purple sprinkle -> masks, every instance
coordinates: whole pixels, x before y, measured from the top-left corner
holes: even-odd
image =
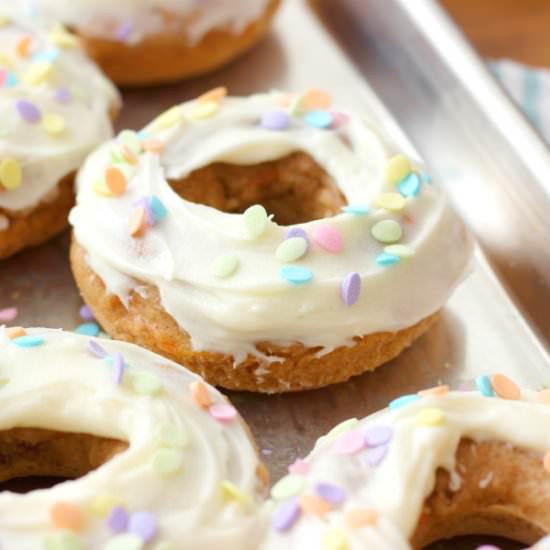
[[[70,102],[72,98],[72,95],[69,89],[65,88],[59,88],[55,91],[54,95],[56,100],[60,103],[65,104]]]
[[[349,306],[355,304],[359,297],[361,289],[361,279],[360,275],[356,272],[350,272],[344,279],[341,284],[341,298],[344,303]]]
[[[87,348],[90,353],[99,358],[103,358],[107,356],[108,354],[102,347],[93,340],[89,340],[88,343]]]
[[[122,383],[124,372],[124,360],[122,354],[117,351],[113,356],[113,375],[114,381],[118,386]]]
[[[138,207],[143,207],[145,210],[147,220],[147,224],[152,227],[157,223],[154,217],[151,205],[151,200],[146,197],[142,197],[134,202],[131,206]]]
[[[374,426],[366,431],[365,436],[365,441],[368,447],[377,447],[381,445],[385,445],[389,443],[393,436],[393,431],[391,427],[385,426]]]
[[[283,110],[279,109],[274,109],[276,110],[271,110],[264,113],[261,119],[261,127],[265,129],[272,130],[283,130],[289,127],[290,122],[290,118],[287,112]]]
[[[482,545],[478,547],[477,546],[476,550],[501,550],[501,548],[493,545]]]
[[[157,532],[157,521],[154,515],[148,512],[137,512],[132,514],[129,521],[128,532],[134,534],[142,539],[146,543],[152,540],[155,536]]]
[[[388,451],[388,445],[380,445],[380,446],[369,448],[366,453],[366,459],[367,463],[371,466],[378,466],[384,459]]]
[[[40,122],[41,118],[41,113],[39,109],[32,103],[28,101],[24,100],[18,100],[16,104],[16,108],[18,112],[22,119],[29,123],[34,124]]]
[[[95,318],[89,306],[87,305],[82,305],[79,311],[80,317],[84,320],[93,321]]]
[[[284,532],[291,528],[298,519],[301,513],[301,509],[297,498],[291,498],[280,505],[275,512],[272,522],[273,529],[280,532]]]
[[[346,498],[346,492],[342,488],[335,485],[330,484],[326,483],[319,483],[315,485],[315,491],[322,499],[326,501],[332,505],[337,505],[342,503]]]
[[[130,38],[133,31],[133,27],[130,23],[126,22],[123,22],[118,28],[116,32],[116,36],[117,40],[124,42],[125,42]]]
[[[299,238],[303,238],[306,242],[308,246],[306,249],[306,252],[309,247],[309,238],[305,230],[299,227],[291,227],[288,231],[286,237],[287,239],[299,237]]]
[[[274,450],[265,448],[261,450],[261,454],[266,456],[270,456],[273,452],[273,451]]]
[[[129,516],[125,508],[120,506],[115,506],[112,510],[108,517],[107,522],[108,527],[115,533],[121,533],[125,532],[128,528]]]

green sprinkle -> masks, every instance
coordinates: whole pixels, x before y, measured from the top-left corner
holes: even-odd
[[[160,379],[154,374],[146,372],[141,372],[133,375],[131,378],[132,387],[137,394],[144,395],[149,395],[154,396],[160,394],[163,390],[163,385]]]
[[[395,244],[393,245],[389,245],[384,248],[384,252],[391,255],[397,256],[401,258],[406,258],[411,257],[415,254],[415,250],[411,247],[407,245],[399,244]]]
[[[389,244],[394,243],[400,240],[402,236],[402,229],[399,223],[393,220],[383,220],[376,223],[371,229],[372,236],[378,241],[382,243],[387,243]]]
[[[43,540],[43,545],[46,550],[83,550],[83,546],[79,537],[70,531],[61,531],[46,536]]]
[[[306,480],[304,477],[297,475],[291,474],[284,477],[272,487],[271,494],[272,498],[276,500],[284,500],[297,495],[303,491],[306,485]]]
[[[308,243],[303,237],[291,237],[282,242],[278,247],[276,251],[276,257],[278,261],[285,263],[293,262],[301,258],[306,252],[308,248]]]
[[[257,204],[248,208],[243,214],[245,230],[249,237],[254,239],[259,237],[266,231],[268,223],[268,217],[267,212],[262,205]]]
[[[152,458],[152,467],[157,475],[164,478],[173,476],[181,470],[183,462],[181,453],[172,449],[158,449],[154,454]]]
[[[226,254],[219,257],[215,260],[211,266],[211,273],[216,277],[221,278],[225,278],[229,277],[234,274],[237,270],[240,264],[239,259],[235,256],[230,254]]]

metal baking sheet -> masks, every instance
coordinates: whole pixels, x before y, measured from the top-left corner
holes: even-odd
[[[543,324],[550,301],[550,272],[544,270],[543,260],[548,267],[549,218],[542,215],[549,196],[538,176],[550,173],[550,157],[538,138],[483,71],[478,79],[485,95],[482,102],[473,83],[469,89],[460,77],[480,64],[433,2],[421,0],[321,0],[309,3],[304,0],[287,0],[271,33],[258,48],[222,71],[191,82],[124,93],[125,105],[117,128],[139,128],[164,109],[223,83],[233,95],[247,94],[272,88],[299,90],[316,85],[331,91],[337,103],[371,113],[403,149],[413,155],[416,151],[374,92],[387,103],[428,162],[433,174],[449,188],[455,203],[482,243],[471,275],[450,300],[434,328],[397,359],[375,371],[342,384],[309,393],[270,396],[231,392],[230,396],[252,428],[274,480],[279,478],[293,459],[308,452],[315,440],[339,421],[352,416],[362,417],[386,405],[393,397],[441,382],[454,384],[483,372],[500,371],[529,387],[537,387],[550,381],[550,361],[546,347],[550,338],[550,324]],[[72,280],[67,257],[69,235],[65,235],[0,264],[0,307],[19,307],[18,324],[74,329],[79,323],[78,309],[81,302]],[[433,45],[438,42],[430,35],[429,16],[454,39],[455,55],[461,54],[461,71]],[[425,18],[417,17],[406,5],[422,6]]]

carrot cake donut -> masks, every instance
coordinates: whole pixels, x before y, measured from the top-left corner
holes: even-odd
[[[19,3],[2,0],[0,4],[0,258],[5,258],[28,246],[39,244],[67,227],[68,213],[74,202],[73,187],[74,173],[89,152],[102,142],[112,136],[111,117],[119,107],[119,98],[115,89],[78,47],[74,36],[59,30],[49,32],[38,22],[24,13]]]
[[[91,155],[78,175],[78,202],[70,217],[74,230],[72,266],[80,291],[107,332],[117,338],[135,342],[191,368],[212,383],[229,388],[271,392],[307,389],[343,381],[392,359],[426,331],[470,265],[471,239],[440,188],[422,173],[421,166],[387,145],[379,129],[359,115],[332,108],[328,94],[316,89],[295,97],[277,92],[241,98],[225,98],[225,89],[216,89],[197,99],[172,108],[139,132],[125,131]]]
[[[46,15],[60,21],[77,34],[88,52],[114,81],[122,85],[142,85],[175,80],[194,76],[213,70],[227,63],[253,46],[266,32],[281,0],[34,0],[34,4]]]

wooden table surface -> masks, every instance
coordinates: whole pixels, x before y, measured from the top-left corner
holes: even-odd
[[[471,41],[484,57],[499,58],[508,58],[536,66],[550,66],[550,0],[440,0]]]

